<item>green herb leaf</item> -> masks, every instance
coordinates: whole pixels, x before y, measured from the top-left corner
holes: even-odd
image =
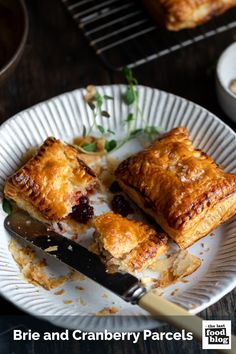
[[[126,66],[124,67],[123,67],[122,71],[123,75],[129,83],[130,79],[131,81],[133,77],[132,70]]]
[[[147,126],[144,128],[144,132],[149,135],[151,135],[158,134],[159,131],[158,130],[155,126]]]
[[[144,128],[144,132],[149,138],[149,139],[153,140],[162,130],[161,128],[154,126],[147,126]]]
[[[126,92],[123,96],[123,98],[124,102],[128,105],[130,105],[134,103],[136,97],[135,96],[135,92],[133,88],[132,87],[128,87]]]
[[[127,81],[129,85],[137,85],[138,83],[137,79],[133,76],[133,73],[131,69],[127,67],[124,67],[122,71],[123,75]]]
[[[110,116],[110,114],[106,111],[102,110],[104,111],[101,111],[101,115],[107,118],[111,117]]]
[[[108,129],[107,132],[112,134],[115,135],[115,132],[110,129]]]
[[[86,128],[84,124],[83,127],[82,136],[85,137],[86,135]]]
[[[134,116],[133,113],[129,113],[126,120],[124,121],[129,122],[130,122],[134,120]]]
[[[139,128],[141,129],[136,129],[132,131],[131,130],[130,137],[136,137],[136,136],[141,134],[143,131],[143,129]]]
[[[10,201],[5,198],[4,197],[2,204],[3,211],[8,214],[11,214],[12,212],[12,206],[10,202]]]
[[[103,103],[103,99],[101,95],[97,92],[94,98],[94,99],[96,102],[97,107],[101,108],[99,107],[101,107]]]
[[[109,191],[113,193],[118,193],[122,191],[117,181],[113,181],[111,185],[110,186]]]
[[[116,148],[117,144],[117,141],[115,140],[109,140],[111,141],[106,140],[105,144],[105,148],[107,152],[109,152]]]
[[[97,129],[99,130],[101,134],[104,134],[105,130],[101,125],[97,125]]]
[[[114,98],[113,97],[108,95],[104,95],[104,97],[103,95],[104,99],[109,100],[114,100]]]
[[[87,151],[88,152],[92,152],[96,151],[96,143],[89,143],[91,144],[86,144],[82,145],[83,150]]]
[[[138,83],[137,79],[133,77],[132,80],[133,85],[138,85]]]

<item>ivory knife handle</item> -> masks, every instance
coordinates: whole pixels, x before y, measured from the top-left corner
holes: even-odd
[[[160,316],[167,322],[175,327],[179,329],[185,329],[193,333],[193,336],[197,339],[201,341],[202,337],[202,319],[199,317],[188,312],[188,311],[173,303],[154,293],[154,291],[151,291],[142,296],[138,303],[140,307],[146,310],[150,313],[155,316]],[[221,349],[218,350],[219,352],[229,354],[236,354],[236,337],[232,335],[231,338],[231,350]],[[188,317],[188,320],[185,318]]]

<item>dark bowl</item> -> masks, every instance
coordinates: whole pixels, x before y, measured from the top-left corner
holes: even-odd
[[[28,33],[28,15],[24,0],[0,0],[0,84],[12,73],[20,59],[22,55],[25,45]]]

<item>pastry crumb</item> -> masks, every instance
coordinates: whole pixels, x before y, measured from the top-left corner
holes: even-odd
[[[193,255],[192,255],[185,250],[181,250],[169,255],[167,258],[159,259],[149,267],[149,269],[157,271],[161,274],[156,284],[159,287],[163,288],[175,283],[180,280],[184,277],[193,273],[201,264],[200,259]]]
[[[108,298],[108,296],[105,292],[102,296],[104,298]]]
[[[75,286],[75,289],[82,291],[84,290],[84,287],[80,286]]]
[[[118,308],[113,306],[114,307],[105,307],[101,310],[95,313],[95,316],[104,316],[113,315],[117,313],[118,312]]]
[[[175,290],[171,292],[171,296],[174,296],[172,297],[176,296],[177,292],[178,294],[179,288],[175,288],[177,289],[173,289]]]
[[[57,291],[53,294],[59,296],[59,295],[63,295],[65,292],[65,291],[66,290],[62,289]]]
[[[18,265],[20,267],[21,273],[24,279],[30,283],[41,286],[46,290],[51,290],[60,286],[66,282],[70,276],[70,274],[65,276],[60,276],[56,278],[48,276],[45,272],[45,268],[47,264],[45,259],[38,259],[36,253],[31,247],[27,246],[19,247],[15,240],[11,240],[9,243],[9,249],[15,261]]]
[[[189,302],[188,306],[190,309],[194,309],[198,306],[196,304],[190,303]]]
[[[63,300],[63,303],[66,304],[72,304],[74,302],[71,300]]]
[[[86,304],[87,304],[85,300],[79,297],[78,299],[78,303],[79,302],[81,306],[86,306]]]
[[[189,283],[189,280],[185,279],[181,279],[179,280],[183,283]]]
[[[57,245],[55,246],[49,246],[48,248],[44,249],[44,251],[49,252],[57,251],[58,250],[58,246]]]
[[[77,271],[72,271],[69,279],[70,281],[74,281],[78,280],[82,281],[86,279],[86,277],[81,273]]]

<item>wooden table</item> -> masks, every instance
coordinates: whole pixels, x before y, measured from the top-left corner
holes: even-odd
[[[27,4],[30,17],[30,31],[25,51],[22,60],[11,78],[0,87],[0,123],[16,113],[34,104],[64,92],[92,83],[96,85],[103,84],[121,83],[125,82],[119,72],[109,72],[101,63],[74,24],[62,5],[58,0],[43,1],[37,0],[32,1],[28,0]],[[134,71],[139,83],[165,90],[184,97],[201,105],[216,114],[235,130],[235,125],[223,113],[218,105],[215,92],[214,71],[216,60],[224,48],[236,39],[236,28],[218,36],[164,57],[154,62],[138,68]],[[194,341],[186,344],[182,342],[157,342],[140,340],[137,345],[127,342],[61,342],[35,343],[35,353],[56,353],[60,351],[64,353],[134,353],[207,353],[201,350],[201,346]],[[235,298],[235,291],[233,291],[215,304],[200,314],[203,318],[222,319],[234,319],[236,303]],[[25,354],[30,353],[23,343],[11,343],[7,341],[0,341],[0,353],[7,353]],[[19,315],[23,313],[1,297],[0,302],[0,315]],[[7,319],[7,324],[18,324],[23,320],[14,316]],[[2,316],[1,329],[3,330],[6,323]],[[29,315],[26,320],[31,320]],[[39,325],[39,321],[34,322]]]

